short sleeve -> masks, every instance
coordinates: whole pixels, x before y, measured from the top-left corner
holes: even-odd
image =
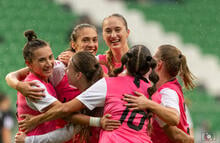
[[[176,110],[180,116],[179,101],[179,99],[177,94],[176,91],[173,90],[169,88],[165,88],[161,90],[160,93],[162,97],[161,100],[161,105],[163,105],[163,106],[176,109]],[[160,118],[156,116],[155,119],[161,128],[162,127],[166,125],[166,123],[165,122],[160,119]]]
[[[161,90],[160,93],[162,96],[161,100],[161,104],[166,107],[168,107],[176,109],[179,114],[180,114],[179,103],[179,99],[177,94],[176,91],[173,90],[169,88],[165,88]]]
[[[76,97],[79,101],[83,103],[88,109],[92,110],[96,107],[103,107],[104,105],[107,92],[107,86],[105,78],[102,78],[85,91]]]
[[[30,98],[26,98],[26,99],[28,106],[34,110],[36,110],[42,112],[43,112],[43,108],[44,109],[50,105],[54,102],[58,100],[57,99],[48,93],[47,89],[44,84],[37,80],[33,80],[39,85],[39,87],[44,89],[44,91],[45,97],[41,98],[40,100],[36,100],[36,102],[33,102],[28,99]]]

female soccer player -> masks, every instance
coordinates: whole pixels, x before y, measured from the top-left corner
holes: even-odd
[[[44,112],[55,105],[57,101],[56,97],[57,97],[56,93],[52,85],[49,80],[49,76],[53,73],[54,59],[53,54],[49,45],[49,44],[42,40],[38,39],[34,31],[26,31],[25,33],[25,37],[27,37],[28,41],[25,45],[23,50],[23,54],[25,61],[26,64],[30,70],[30,72],[25,79],[25,81],[35,81],[37,85],[44,89],[45,97],[40,100],[33,102],[29,100],[23,96],[19,94],[22,94],[18,92],[17,101],[17,112],[18,120],[22,120],[21,114],[25,114],[38,115],[42,113],[40,112]],[[27,133],[29,134],[26,135],[39,135],[52,131],[56,129],[56,122],[54,121],[50,121],[42,124],[38,126],[33,130]]]
[[[104,19],[102,24],[102,28],[103,38],[105,42],[109,49],[106,53],[106,55],[98,55],[97,57],[100,63],[105,65],[107,66],[109,71],[109,75],[111,75],[114,70],[115,69],[120,67],[121,65],[121,57],[129,50],[128,43],[128,38],[130,31],[128,28],[127,22],[125,18],[122,15],[118,14],[112,14]]]
[[[92,25],[88,24],[80,24],[76,26],[72,32],[71,37],[70,44],[70,48],[63,52],[58,56],[58,60],[62,61],[67,67],[67,63],[68,64],[70,58],[71,58],[74,53],[81,51],[87,51],[93,54],[94,55],[96,55],[98,48],[98,35],[96,27]],[[103,70],[106,74],[108,73],[108,69],[103,65],[102,66]]]
[[[185,107],[184,98],[181,86],[177,79],[177,76],[180,76],[183,82],[186,89],[191,89],[195,86],[193,82],[194,77],[187,66],[186,57],[182,54],[180,50],[173,46],[169,45],[161,45],[158,49],[154,57],[157,61],[157,66],[155,70],[159,76],[160,79],[156,85],[158,90],[157,91],[158,96],[161,96],[161,105],[165,106],[169,110],[173,110],[178,116],[178,123],[177,127],[167,125],[162,121],[158,118],[156,118],[156,122],[153,123],[152,141],[156,143],[165,142],[163,143],[182,142],[182,143],[189,142],[193,142],[193,137],[187,136],[189,133],[189,128],[185,112]],[[149,109],[154,112],[155,108],[161,107],[159,104],[153,103],[146,98],[142,94],[136,93],[141,97],[136,97],[128,95],[124,95],[126,96],[125,100],[131,103],[126,104],[133,109]]]

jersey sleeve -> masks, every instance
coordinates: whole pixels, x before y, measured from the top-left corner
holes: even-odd
[[[161,90],[160,93],[161,95],[162,93],[161,103],[163,106],[172,108],[176,109],[179,114],[180,114],[179,103],[179,99],[177,94],[176,91],[173,90],[168,88],[165,88]]]
[[[176,91],[173,90],[169,88],[165,88],[161,90],[160,93],[162,96],[161,101],[161,105],[166,106],[164,107],[174,108],[178,113],[180,115],[179,103],[179,99],[177,94]],[[166,125],[166,123],[165,122],[160,119],[160,118],[156,116],[155,119],[161,128],[162,127]]]
[[[107,91],[107,86],[105,78],[102,78],[85,91],[76,97],[79,101],[83,103],[88,109],[92,110],[96,107],[103,107],[105,102]]]
[[[69,140],[73,137],[74,129],[73,125],[69,126],[69,125],[62,128],[58,129],[48,133],[42,135],[32,136],[26,136],[25,141],[25,143],[58,143],[65,142]]]
[[[44,91],[45,97],[41,98],[40,100],[36,100],[36,102],[32,102],[32,101],[28,99],[30,98],[26,98],[27,103],[29,107],[35,110],[37,110],[41,112],[43,112],[43,108],[44,109],[50,105],[54,102],[58,100],[57,99],[48,93],[47,89],[44,84],[37,80],[33,80],[39,85],[39,87],[44,89]]]
[[[63,78],[65,74],[65,68],[66,68],[64,64],[61,62],[57,60],[56,59],[54,66],[53,72],[52,74],[49,78],[50,82],[52,83],[53,87],[55,87],[60,83]]]

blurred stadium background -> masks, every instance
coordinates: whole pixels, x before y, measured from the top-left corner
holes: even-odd
[[[26,41],[22,33],[28,29],[34,29],[40,38],[50,42],[55,57],[64,50],[69,47],[69,36],[74,26],[79,23],[86,22],[96,25],[99,30],[99,53],[103,53],[107,49],[102,39],[101,30],[101,25],[103,18],[113,13],[120,13],[126,17],[131,32],[129,40],[130,45],[139,44],[143,44],[149,47],[154,52],[157,47],[162,44],[172,44],[180,48],[187,57],[190,68],[197,77],[197,88],[192,91],[184,91],[188,103],[194,126],[196,142],[202,142],[204,133],[207,132],[213,135],[220,142],[219,138],[220,126],[220,50],[219,46],[220,44],[220,27],[220,9],[219,7],[220,1],[216,0],[9,0],[0,0],[0,90],[8,94],[12,101],[12,108],[15,112],[16,95],[16,91],[7,86],[4,79],[7,73],[21,68],[25,66],[22,54],[22,49]],[[15,127],[14,133],[18,129]]]

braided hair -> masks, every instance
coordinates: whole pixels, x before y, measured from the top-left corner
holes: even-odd
[[[148,48],[143,45],[135,45],[121,58],[121,62],[122,64],[120,68],[114,70],[113,72],[114,76],[116,76],[124,70],[124,65],[130,75],[134,76],[134,83],[139,89],[140,85],[140,80],[142,80],[148,83],[148,81],[144,76],[146,73],[150,71],[150,69],[152,70],[149,76],[149,80],[153,83],[153,85],[147,89],[147,91],[149,95],[149,99],[152,99],[152,96],[156,90],[156,83],[158,82],[159,78],[154,69],[156,68],[156,61],[153,59],[151,54]],[[148,129],[151,129],[151,121],[152,113],[148,110],[147,118],[149,119]]]

